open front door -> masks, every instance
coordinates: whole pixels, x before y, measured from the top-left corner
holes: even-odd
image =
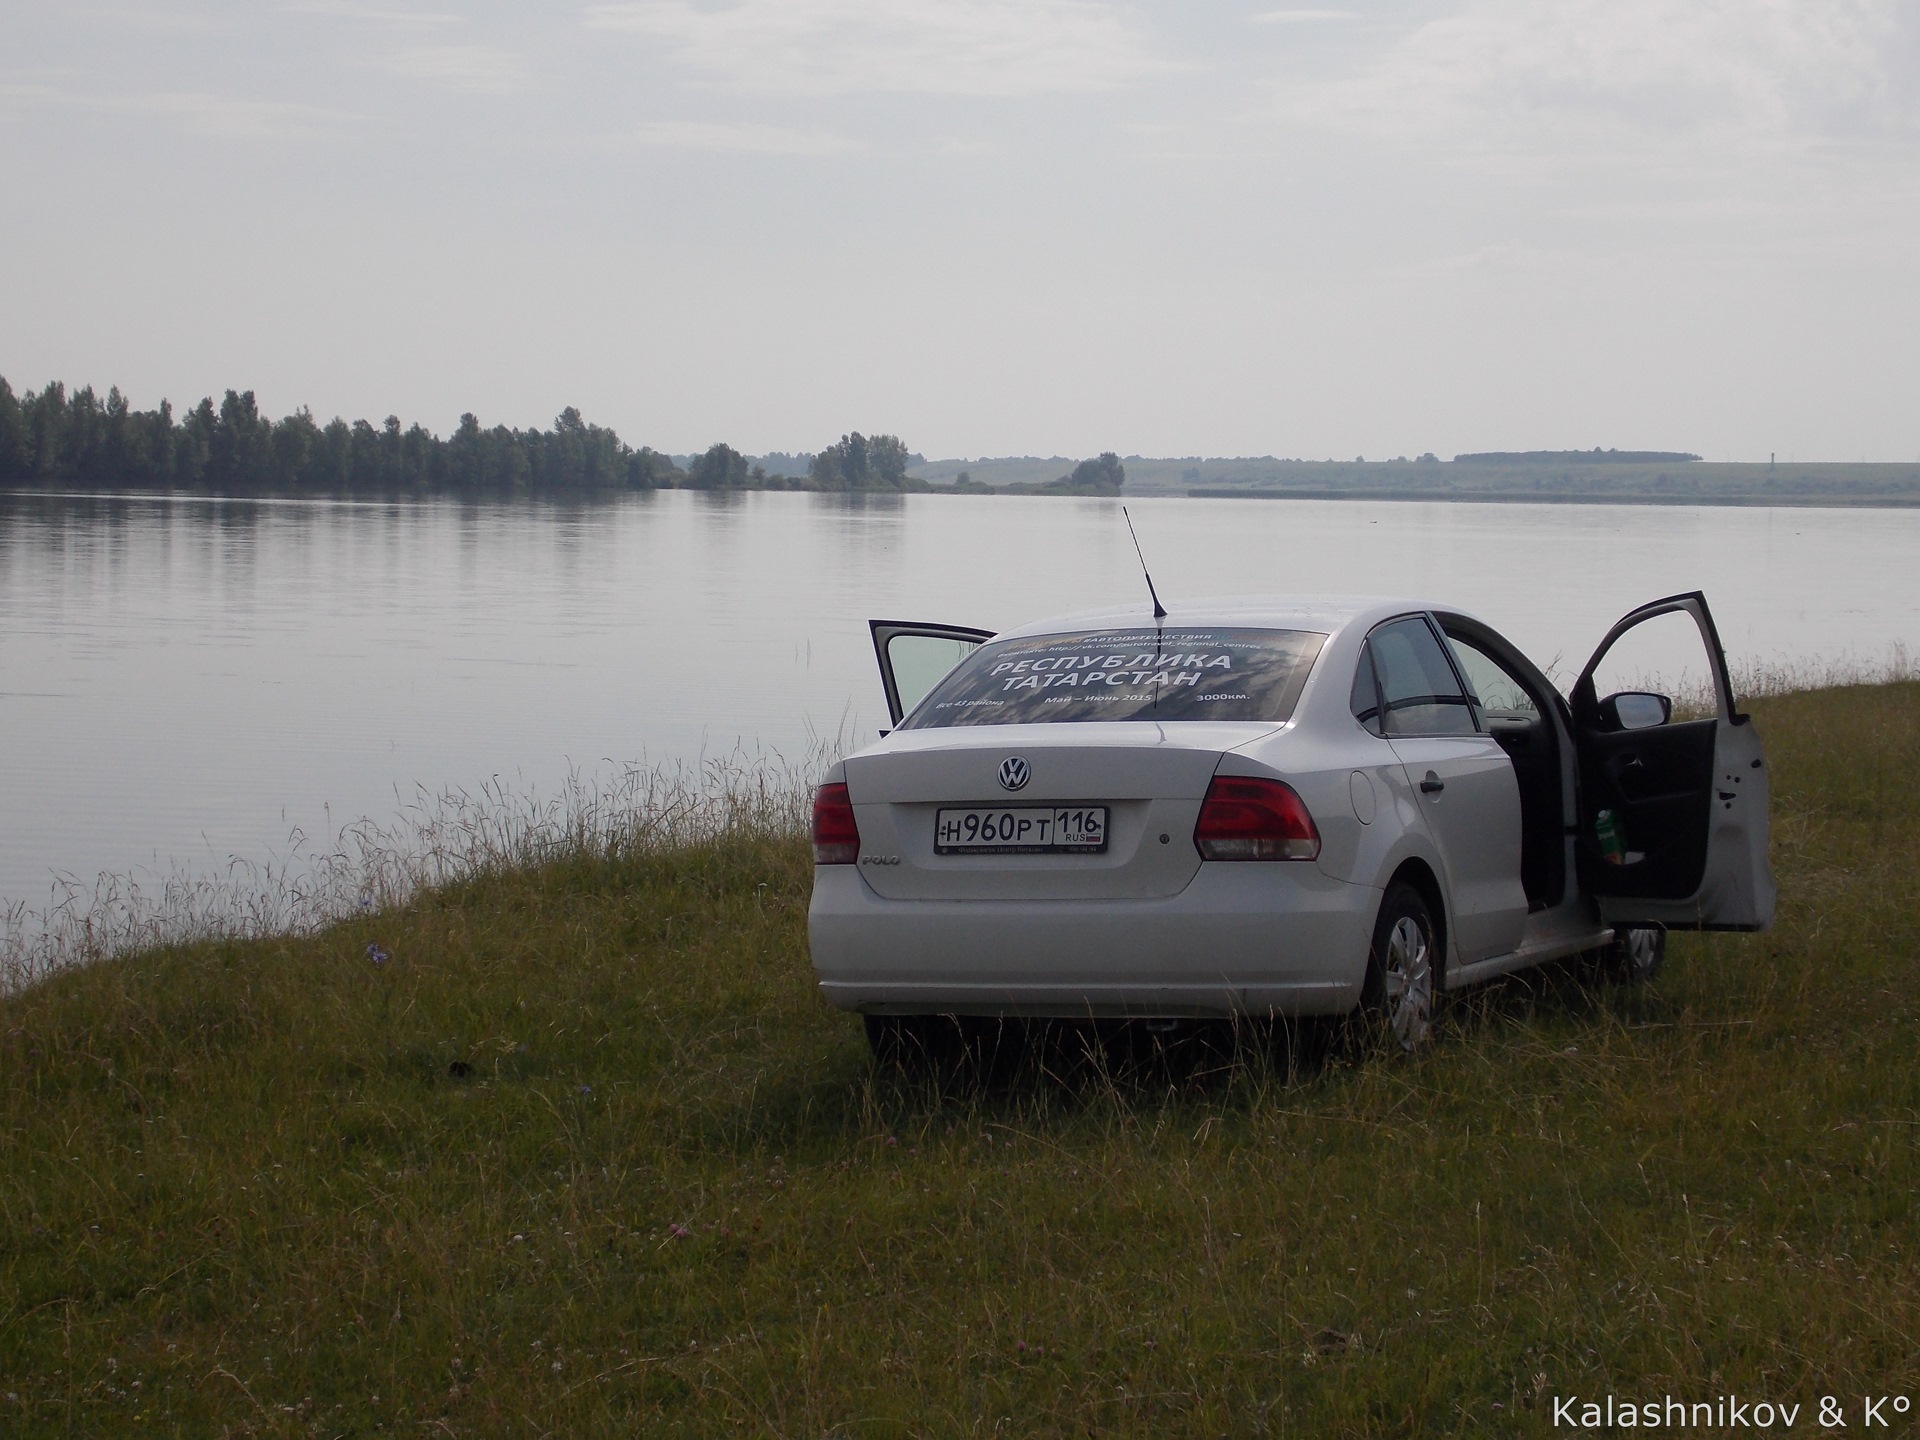
[[[1760,930],[1770,925],[1776,896],[1768,858],[1768,780],[1761,743],[1749,716],[1736,712],[1723,650],[1703,593],[1693,592],[1651,602],[1626,615],[1609,632],[1572,691],[1571,702],[1581,781],[1577,852],[1581,884],[1599,900],[1603,918],[1613,924],[1654,924],[1677,929]],[[1677,672],[1702,692],[1691,716],[1670,697],[1645,688],[1644,675]]]
[[[892,725],[896,725],[959,662],[992,637],[995,632],[966,627],[913,622],[869,620],[871,632]]]

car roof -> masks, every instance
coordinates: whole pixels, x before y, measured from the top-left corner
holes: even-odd
[[[1150,602],[1064,614],[1010,628],[995,637],[1001,639],[1093,629],[1150,627],[1240,627],[1302,630],[1330,635],[1357,623],[1368,626],[1393,616],[1418,611],[1442,609],[1457,613],[1456,608],[1421,599],[1363,596],[1254,595],[1167,600],[1167,617],[1156,621]]]

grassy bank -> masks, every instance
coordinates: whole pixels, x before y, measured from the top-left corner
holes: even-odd
[[[1549,1431],[1553,1396],[1742,1397],[1800,1403],[1807,1434],[1820,1396],[1856,1397],[1920,1391],[1914,964],[1920,941],[1920,683],[1787,695],[1755,706],[1773,760],[1780,923],[1768,937],[1680,937],[1654,986],[1632,991],[1565,969],[1499,984],[1456,1012],[1438,1052],[1416,1063],[1336,1063],[1294,1077],[1256,1055],[1214,1069],[1176,1065],[1117,1080],[1094,1069],[954,1093],[872,1079],[857,1024],[815,999],[803,946],[809,868],[802,844],[766,827],[505,871],[304,938],[194,945],[102,961],[0,1000],[0,1434],[1505,1434]]]

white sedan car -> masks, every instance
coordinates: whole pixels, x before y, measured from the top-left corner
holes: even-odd
[[[1487,623],[1447,606],[1409,600],[1264,598],[1184,602],[1157,618],[1143,606],[1048,620],[996,635],[955,626],[870,622],[894,729],[834,767],[814,798],[810,954],[826,998],[867,1017],[868,1037],[884,1052],[936,1016],[1212,1018],[1369,1012],[1407,1049],[1425,1044],[1439,995],[1531,964],[1611,946],[1633,970],[1657,966],[1667,929],[1762,930],[1772,921],[1767,772],[1756,728],[1737,710],[1716,628],[1701,593],[1653,601],[1618,621],[1567,698]],[[1677,718],[1670,698],[1638,688],[1598,695],[1595,674],[1622,638],[1663,617],[1694,635],[1714,705],[1698,719]]]

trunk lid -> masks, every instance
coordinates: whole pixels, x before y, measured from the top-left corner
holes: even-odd
[[[973,727],[896,732],[879,746],[846,760],[845,773],[861,836],[861,872],[873,891],[886,898],[907,900],[1156,898],[1176,894],[1191,881],[1200,863],[1191,835],[1210,780],[1223,754],[1276,729],[1272,724],[1123,722]],[[936,812],[945,807],[1029,808],[1055,806],[1106,806],[1108,847],[1101,854],[1029,853],[941,854],[936,850]],[[999,767],[1012,756],[1027,761],[1028,779],[1016,792],[1001,785]]]

